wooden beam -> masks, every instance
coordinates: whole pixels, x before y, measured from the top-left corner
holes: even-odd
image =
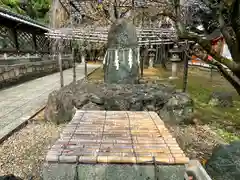
[[[15,46],[16,50],[19,51],[18,37],[17,31],[16,28],[12,28],[11,30],[13,35],[13,39]]]
[[[186,92],[187,88],[188,76],[188,63],[189,59],[185,51],[184,52],[184,67],[183,82],[183,92]],[[187,41],[186,43],[186,47],[187,45],[186,49],[190,48],[189,47],[189,45]]]
[[[36,38],[36,34],[34,33],[32,33],[33,42],[34,46],[34,50],[37,51],[38,50],[37,45]]]
[[[75,85],[76,81],[76,65],[75,54],[75,50],[73,46],[72,47],[72,58],[73,68],[72,66],[73,70],[73,82]],[[71,42],[71,44],[72,44],[72,43]]]
[[[58,56],[58,60],[60,75],[60,87],[63,87],[64,85],[63,72],[62,58],[61,52],[59,50]]]

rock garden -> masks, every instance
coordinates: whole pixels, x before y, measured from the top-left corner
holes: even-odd
[[[170,131],[176,138],[180,146],[189,158],[198,159],[204,164],[205,162],[207,171],[216,177],[216,172],[222,172],[217,174],[219,177],[227,177],[237,175],[234,169],[238,168],[232,159],[237,159],[235,150],[239,149],[239,143],[228,145],[223,145],[232,141],[237,140],[239,136],[237,128],[239,124],[237,118],[239,105],[235,95],[232,93],[232,105],[229,107],[221,107],[208,104],[214,92],[224,85],[221,91],[228,92],[233,92],[228,84],[224,80],[214,76],[215,80],[214,84],[208,80],[207,72],[200,72],[195,69],[190,69],[188,87],[188,93],[181,93],[182,79],[168,82],[166,79],[170,72],[165,72],[159,68],[154,69],[144,69],[144,77],[139,84],[131,85],[107,84],[103,83],[103,70],[99,69],[89,76],[87,81],[78,81],[75,85],[72,84],[50,94],[46,109],[36,116],[32,122],[15,134],[2,144],[0,152],[8,152],[1,156],[3,162],[9,162],[1,164],[1,174],[13,174],[25,179],[32,177],[37,180],[40,176],[42,166],[46,153],[58,136],[58,134],[64,126],[70,120],[76,109],[113,110],[156,111],[164,121]],[[230,165],[225,167],[218,166],[220,161]],[[230,158],[220,157],[226,155],[234,157]],[[28,147],[29,142],[32,142],[32,146]],[[207,82],[209,86],[204,86]],[[226,175],[226,171],[231,173]],[[205,160],[209,160],[207,164]]]

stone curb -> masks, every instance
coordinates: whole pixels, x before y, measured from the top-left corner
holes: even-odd
[[[33,117],[37,115],[39,112],[45,108],[45,106],[42,107],[35,112],[32,116],[26,116],[19,119],[21,120],[12,123],[5,127],[0,131],[0,145],[3,142],[14,133],[18,131],[24,127],[31,121]],[[13,123],[15,127],[13,129]]]

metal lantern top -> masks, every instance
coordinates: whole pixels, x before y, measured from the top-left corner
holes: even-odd
[[[174,44],[174,47],[170,50],[168,51],[172,54],[171,55],[170,61],[173,62],[178,62],[182,61],[180,57],[179,56],[179,55],[182,51],[178,46],[177,44]]]
[[[152,48],[150,48],[149,50],[148,48],[148,53],[150,57],[154,57],[156,52],[156,49]]]
[[[178,46],[177,44],[174,44],[173,48],[168,51],[173,54],[178,54],[182,52],[182,51]]]
[[[156,49],[152,48],[150,48],[149,47],[148,52],[156,52]]]
[[[178,62],[182,61],[178,54],[172,54],[171,58],[170,59],[171,62]]]

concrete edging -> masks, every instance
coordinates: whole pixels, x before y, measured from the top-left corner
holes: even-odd
[[[0,144],[9,138],[10,136],[24,127],[30,122],[32,121],[30,120],[34,120],[32,118],[37,115],[40,111],[44,109],[47,106],[44,106],[42,107],[38,110],[31,116],[30,117],[28,116],[24,118],[21,118],[20,123],[19,121],[15,123],[16,125],[17,126],[13,129],[9,129],[9,131],[5,130],[5,133],[3,130],[3,134],[1,131],[0,136]]]

